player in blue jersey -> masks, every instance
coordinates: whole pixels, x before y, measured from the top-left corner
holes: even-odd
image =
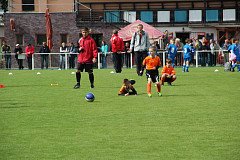
[[[230,52],[229,58],[230,66],[231,66],[230,71],[234,72],[235,71],[234,69],[236,65],[237,60],[239,62],[240,62],[239,47],[237,45],[238,41],[234,38],[232,40],[232,46],[231,44],[228,48],[229,53]],[[238,64],[238,71],[240,71],[240,67]]]
[[[170,43],[167,48],[168,48],[168,60],[169,58],[172,62],[172,66],[174,67],[175,65],[175,58],[177,54],[177,47],[174,43],[174,40],[172,39],[171,38]]]
[[[190,39],[186,39],[185,43],[186,41],[186,43],[183,48],[183,56],[184,60],[183,65],[183,70],[181,71],[185,72],[189,72],[189,63],[191,59],[192,49],[191,45],[191,41]]]

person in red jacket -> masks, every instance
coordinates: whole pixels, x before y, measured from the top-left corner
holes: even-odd
[[[176,80],[176,72],[172,66],[172,61],[169,59],[167,59],[166,62],[166,66],[163,67],[162,72],[161,81],[161,85],[164,85],[164,82],[166,82],[170,85],[172,85],[172,82]]]
[[[79,39],[79,46],[78,63],[77,67],[76,76],[77,83],[74,87],[74,89],[76,89],[80,88],[81,73],[85,68],[85,72],[88,72],[89,76],[90,86],[92,88],[94,88],[94,81],[93,66],[93,62],[94,64],[97,60],[97,58],[98,52],[96,44],[93,38],[90,37],[88,28],[83,28],[81,31],[83,37]]]
[[[34,46],[33,46],[30,44],[28,44],[25,49],[26,57],[27,57],[28,67],[29,70],[32,70],[32,56],[34,53]]]
[[[113,53],[113,58],[114,68],[116,72],[117,73],[121,73],[122,69],[122,56],[121,52],[125,51],[124,50],[124,44],[123,39],[118,36],[118,32],[117,30],[113,30],[113,34],[110,40],[111,44],[111,48]]]

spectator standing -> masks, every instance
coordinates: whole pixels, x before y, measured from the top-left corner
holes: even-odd
[[[69,58],[69,67],[70,69],[74,69],[75,67],[75,60],[77,55],[76,52],[77,54],[76,48],[74,44],[75,43],[71,43],[69,47],[69,53],[70,51]]]
[[[49,54],[42,54],[40,55],[41,57],[41,69],[44,69],[44,62],[45,64],[46,69],[48,69],[49,58]],[[49,47],[48,47],[46,42],[43,42],[43,44],[40,48],[39,53],[50,53],[50,51]]]
[[[168,38],[169,38],[169,34],[168,30],[165,30],[163,37],[163,41],[164,49],[166,48],[168,43],[169,43]]]
[[[125,60],[126,68],[130,68],[131,66],[130,59],[131,61],[130,56],[131,56],[130,47],[130,43],[128,42],[126,42],[125,47],[125,52],[124,57],[125,55]]]
[[[122,53],[120,53],[124,51],[124,43],[122,39],[118,36],[118,32],[117,30],[113,30],[113,34],[110,40],[111,44],[111,48],[113,53],[114,67],[114,68],[116,72],[117,73],[121,73],[122,69]]]
[[[19,44],[16,44],[14,51],[16,60],[18,64],[19,68],[19,70],[22,70],[24,68],[23,65],[23,61],[25,54],[24,56],[22,55],[23,51]]]
[[[93,63],[95,63],[97,61],[98,51],[96,44],[93,38],[90,37],[88,28],[85,28],[81,30],[81,32],[83,36],[79,41],[79,49],[78,60],[78,64],[76,74],[76,79],[77,83],[74,87],[74,89],[76,89],[80,88],[81,74],[85,68],[85,72],[88,72],[90,84],[91,84],[90,87],[93,88],[94,88],[94,80],[93,67]]]
[[[228,49],[231,44],[229,40],[230,39],[225,39],[225,41],[222,47],[223,50],[228,50]],[[227,51],[223,51],[224,60],[224,64],[225,63],[229,61],[229,57],[228,53],[230,52]]]
[[[105,41],[102,41],[101,52],[103,53],[101,54],[102,60],[102,68],[107,68],[107,62],[108,50],[108,46]]]
[[[180,39],[178,38],[176,38],[175,41],[175,46],[176,46],[178,51],[182,51],[183,50],[183,46],[184,46]],[[175,65],[182,65],[182,54],[178,54],[177,52],[176,58]]]
[[[147,57],[148,53],[148,49],[150,46],[149,37],[148,33],[143,30],[143,26],[142,24],[138,24],[137,28],[137,32],[135,32],[132,36],[131,42],[130,45],[130,50],[131,52],[134,51],[135,57],[136,70],[138,75],[141,76],[142,76],[143,72],[140,73],[140,72],[142,68],[142,64],[143,60]]]
[[[8,45],[7,44],[5,41],[3,41],[2,52],[3,53],[6,65],[6,69],[11,69],[11,47]]]
[[[27,57],[28,69],[31,70],[32,70],[32,54],[33,56],[35,49],[33,48],[35,47],[30,44],[29,43],[25,49],[26,57]]]
[[[60,54],[59,65],[59,70],[61,70],[65,68],[65,54]],[[65,42],[63,42],[60,48],[60,53],[68,53],[68,47],[67,47]]]

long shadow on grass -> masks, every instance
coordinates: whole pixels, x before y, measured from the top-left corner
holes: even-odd
[[[9,109],[13,108],[11,109],[18,108],[28,108],[31,106],[22,105],[18,105],[20,104],[15,105],[9,104],[11,105],[1,106],[0,109],[7,109],[5,108]]]
[[[28,84],[30,85],[20,85],[6,86],[7,87],[30,87],[28,86],[35,87],[39,87],[48,86],[46,85],[39,85],[33,84],[35,85]]]

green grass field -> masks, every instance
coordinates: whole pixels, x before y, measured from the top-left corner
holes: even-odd
[[[51,70],[20,71],[16,70],[11,71],[14,75],[9,75],[7,70],[0,70],[0,84],[7,86],[0,89],[0,160],[13,160],[26,159],[30,160],[43,159],[70,159],[117,160],[176,160],[184,159],[195,160],[240,160],[240,107],[238,99],[240,94],[240,73],[224,72],[222,68],[215,68],[191,68],[189,73],[182,73],[180,68],[176,69],[178,78],[172,87],[166,84],[162,88],[163,97],[157,97],[156,88],[152,85],[153,97],[148,99],[146,92],[146,76],[138,77],[135,73],[135,69],[126,69],[120,74],[110,74],[111,69],[101,70],[94,70],[95,76],[95,89],[91,90],[87,74],[83,72],[81,89],[74,90],[75,76],[70,73],[74,70],[63,71]],[[122,82],[123,78],[136,79],[135,87],[139,94],[138,96],[116,96]],[[86,102],[84,98],[88,91],[94,92],[96,98],[94,102]],[[59,83],[56,87],[49,84]],[[38,76],[36,72],[42,72]],[[215,69],[220,71],[214,73]]]

